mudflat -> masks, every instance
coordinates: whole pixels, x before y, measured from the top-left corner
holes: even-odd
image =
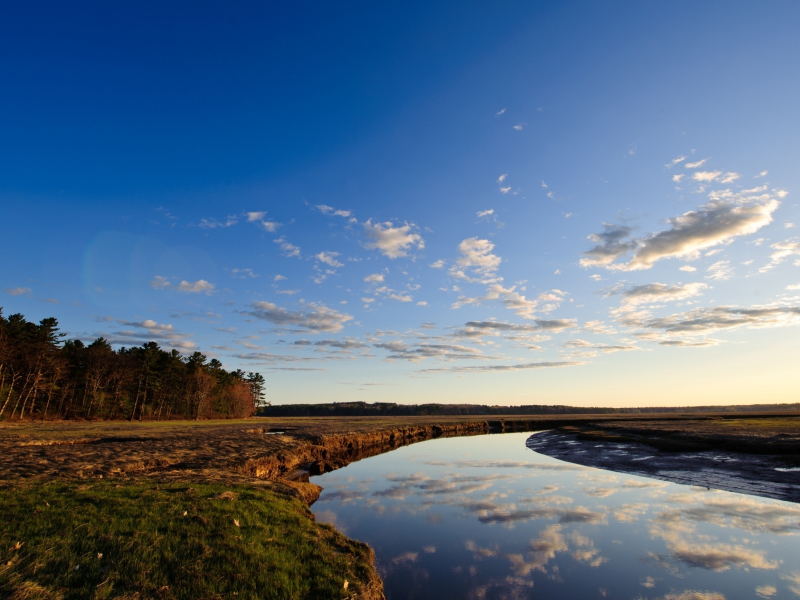
[[[533,438],[527,443],[530,448],[552,457],[586,466],[651,477],[672,482],[724,490],[800,503],[800,417],[792,414],[780,415],[766,415],[750,418],[717,417],[696,419],[619,421],[609,420],[564,427]]]

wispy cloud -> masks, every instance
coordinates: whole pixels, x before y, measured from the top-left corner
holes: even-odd
[[[698,168],[702,166],[707,162],[708,158],[694,162],[688,163],[685,164],[685,168],[690,169],[694,169]]]
[[[681,155],[675,158],[669,163],[666,164],[665,167],[670,168],[686,160],[686,156]]]
[[[315,206],[315,208],[324,214],[329,215],[338,216],[342,217],[347,218],[352,216],[352,211],[336,209],[332,207],[325,205],[320,204]]]
[[[759,269],[759,272],[764,273],[780,264],[787,258],[791,256],[800,256],[800,242],[796,239],[791,239],[781,242],[776,243],[769,246],[775,251],[770,254],[770,263]],[[795,266],[800,266],[800,260],[795,260]]]
[[[708,285],[704,283],[695,283],[670,285],[661,283],[651,283],[624,288],[616,288],[609,291],[606,296],[619,295],[624,305],[634,306],[669,301],[681,301],[701,294],[703,290],[707,289]]]
[[[706,278],[711,280],[722,281],[730,279],[733,275],[734,271],[730,265],[730,261],[722,260],[714,263],[706,269],[707,273]]]
[[[352,316],[327,307],[321,303],[307,303],[302,310],[290,310],[266,301],[257,301],[252,303],[252,309],[245,313],[259,319],[267,321],[281,327],[290,327],[317,333],[322,332],[335,333],[342,330],[345,323],[352,320]]]
[[[301,256],[300,252],[300,248],[292,244],[286,240],[285,236],[282,236],[272,241],[280,246],[281,252],[283,256],[290,257],[295,257],[299,258]]]
[[[28,295],[32,294],[31,288],[25,287],[15,287],[11,288],[7,288],[3,291],[8,294],[14,296],[24,295]]]
[[[213,218],[202,218],[198,226],[204,229],[225,228],[234,225],[238,222],[238,217],[234,216],[228,216],[225,221],[219,221]]]
[[[583,361],[542,361],[542,362],[496,365],[457,366],[442,368],[431,368],[422,370],[421,373],[440,373],[444,372],[459,373],[486,373],[545,369],[571,367],[587,364]]]
[[[205,280],[201,279],[194,282],[183,280],[176,284],[172,283],[167,277],[159,276],[155,276],[153,280],[150,282],[150,286],[155,289],[166,289],[189,293],[200,293],[211,294],[215,289],[215,285]]]

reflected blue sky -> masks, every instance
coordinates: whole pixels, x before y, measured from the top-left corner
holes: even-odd
[[[351,537],[369,543],[375,551],[388,600],[437,598],[500,599],[531,598],[617,598],[679,600],[721,600],[737,598],[800,598],[800,506],[790,503],[680,485],[570,464],[535,453],[524,445],[530,433],[520,433],[434,440],[405,447],[311,479],[325,488],[313,509],[319,520],[331,523]]]

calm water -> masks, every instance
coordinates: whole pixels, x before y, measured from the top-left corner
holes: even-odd
[[[312,479],[326,488],[313,508],[319,520],[331,523],[351,537],[368,543],[374,548],[388,599],[513,598],[559,599],[609,598],[683,600],[717,600],[747,598],[800,598],[800,505],[668,483],[569,464],[536,453],[525,446],[528,433],[433,440],[405,447]]]

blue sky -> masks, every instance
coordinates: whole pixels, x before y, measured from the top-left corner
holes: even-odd
[[[89,340],[101,334],[120,346],[148,342],[216,356],[229,367],[264,372],[272,402],[367,401],[603,405],[682,405],[797,401],[800,309],[800,214],[798,193],[798,5],[792,2],[554,3],[249,4],[165,3],[18,3],[1,8],[0,185],[4,232],[0,240],[0,285],[4,314],[22,312],[32,320],[55,315],[69,336]]]

